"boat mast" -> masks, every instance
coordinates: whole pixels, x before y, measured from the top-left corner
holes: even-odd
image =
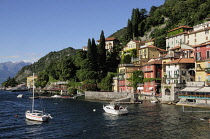
[[[34,72],[33,74],[33,90],[32,103],[32,114],[34,111]]]

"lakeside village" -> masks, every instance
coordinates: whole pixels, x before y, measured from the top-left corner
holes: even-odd
[[[210,30],[210,21],[192,27],[186,26],[181,26],[168,31],[166,39],[166,50],[155,47],[153,41],[142,42],[144,41],[131,40],[123,49],[121,53],[128,54],[129,50],[136,49],[137,54],[137,58],[132,58],[131,60],[132,64],[119,64],[117,77],[113,77],[112,92],[101,92],[85,91],[85,98],[88,99],[114,100],[125,101],[147,100],[151,100],[155,102],[180,105],[200,107],[210,107]],[[130,84],[129,78],[131,78],[134,71],[139,70],[144,72],[144,77],[149,80],[143,84],[138,84],[138,87],[134,89]],[[44,89],[50,91],[60,91],[61,95],[67,91],[66,82],[58,82],[51,85],[52,86]],[[111,51],[114,45],[120,42],[115,38],[111,37],[105,39],[106,47],[107,50]],[[31,88],[32,77],[27,77],[27,87]],[[84,52],[88,47],[83,47]]]

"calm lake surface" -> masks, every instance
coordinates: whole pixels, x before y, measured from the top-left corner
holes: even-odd
[[[0,91],[0,138],[30,138],[37,139],[56,138],[62,139],[66,138],[81,139],[133,139],[210,139],[210,125],[206,118],[210,118],[210,113],[182,113],[180,106],[161,104],[154,104],[145,101],[143,104],[128,104],[129,115],[117,116],[104,113],[102,107],[109,102],[101,101],[74,100],[72,99],[41,99],[42,104],[45,108],[46,112],[50,113],[53,118],[51,121],[45,123],[30,121],[26,120],[24,115],[26,110],[30,109],[30,101],[29,96],[30,92],[18,92]],[[24,94],[24,98],[17,98],[17,94]],[[94,113],[93,109],[97,109]],[[14,116],[18,114],[18,118]]]

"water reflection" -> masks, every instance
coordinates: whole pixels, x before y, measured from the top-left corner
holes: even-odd
[[[26,119],[25,122],[26,120],[26,125],[39,125],[43,123],[44,122],[34,121]]]
[[[117,121],[119,118],[119,116],[117,115],[115,115],[107,113],[104,112],[103,114],[105,122],[107,127],[114,126],[116,126],[118,124]]]

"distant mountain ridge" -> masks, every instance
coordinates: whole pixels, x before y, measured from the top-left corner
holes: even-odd
[[[22,70],[22,67],[32,64],[33,63],[21,61],[19,62],[14,62],[8,61],[10,62],[6,62],[0,63],[0,84],[5,81],[6,81],[8,77],[9,77],[13,78],[18,72],[21,68]]]

